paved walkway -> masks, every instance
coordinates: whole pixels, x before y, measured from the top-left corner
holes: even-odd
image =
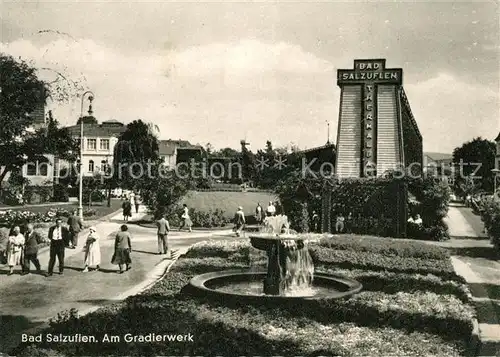
[[[101,247],[102,263],[100,272],[82,273],[84,252],[80,249],[67,249],[66,254],[64,275],[55,274],[49,278],[35,273],[25,276],[17,275],[7,276],[8,267],[0,267],[0,352],[8,352],[20,342],[21,333],[32,333],[46,326],[49,319],[54,317],[62,310],[77,309],[80,315],[93,311],[104,305],[120,300],[137,293],[158,279],[172,261],[157,254],[157,240],[155,230],[131,224],[129,228],[132,235],[132,269],[124,274],[117,274],[118,267],[111,264],[115,234],[123,222],[121,214],[117,214],[105,222],[97,223],[96,227],[101,238]],[[228,239],[228,230],[186,233],[180,232],[171,232],[170,243],[175,252],[174,258],[186,251],[190,245],[208,238]],[[46,270],[48,262],[48,250],[39,253],[42,269]],[[133,215],[132,220],[144,218],[145,211]],[[59,271],[56,265],[55,272]]]
[[[498,258],[498,254],[483,231],[483,225],[479,216],[475,215],[470,209],[459,205],[450,206],[447,219],[450,230],[451,239],[449,241],[432,243],[450,249],[452,253],[452,262],[456,272],[465,278],[470,288],[473,300],[477,310],[478,330],[480,341],[477,352],[479,356],[500,356],[500,264]]]

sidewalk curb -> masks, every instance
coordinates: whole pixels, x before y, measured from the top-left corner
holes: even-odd
[[[478,321],[477,316],[472,320],[473,326],[473,330],[471,336],[471,338],[468,343],[469,352],[474,356],[497,356],[500,348],[500,338],[495,341],[485,338],[481,338],[481,325]],[[456,257],[452,256],[451,261],[455,272],[466,280],[467,284],[471,283],[478,284],[486,284],[469,266]],[[471,303],[474,304],[475,300],[469,289],[467,295]],[[488,297],[488,301],[493,309],[493,304]],[[496,325],[500,325],[500,322],[496,319]],[[487,291],[485,291],[487,296],[488,296]]]

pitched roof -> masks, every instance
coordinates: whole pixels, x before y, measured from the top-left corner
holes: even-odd
[[[127,129],[125,126],[107,125],[103,124],[84,124],[83,127],[84,137],[105,137],[118,136]],[[73,136],[80,136],[80,125],[75,125],[73,126],[69,126],[68,129],[69,133]]]
[[[453,155],[452,154],[444,153],[429,152],[425,152],[424,155],[435,161],[451,160],[453,159]]]
[[[320,150],[328,148],[332,148],[333,149],[335,148],[335,144],[331,143],[330,143],[317,147],[312,148],[299,151],[301,153],[308,153],[313,151]]]
[[[170,139],[166,140],[161,140],[159,143],[159,152],[160,156],[167,156],[174,155],[176,149],[192,149],[201,150],[202,147],[199,145],[192,145],[189,141],[183,140],[173,140]]]

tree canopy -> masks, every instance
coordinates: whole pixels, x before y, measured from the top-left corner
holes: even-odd
[[[0,75],[2,79],[0,91],[0,187],[8,173],[18,169],[28,162],[44,159],[43,154],[66,155],[69,150],[75,149],[75,145],[66,129],[58,129],[58,124],[49,112],[49,127],[37,130],[33,129],[34,120],[33,113],[40,106],[45,104],[50,92],[49,86],[37,77],[36,69],[28,65],[25,61],[17,60],[10,56],[0,53]]]
[[[454,149],[453,154],[453,161],[455,164],[459,164],[458,176],[456,180],[457,185],[462,185],[466,182],[468,177],[473,176],[481,183],[480,186],[483,190],[490,191],[493,189],[493,174],[491,170],[494,169],[496,144],[494,142],[478,137],[465,143],[461,146]]]
[[[113,177],[116,183],[124,188],[133,188],[136,184],[135,180],[140,176],[144,176],[147,172],[148,164],[157,166],[160,162],[159,151],[159,140],[157,134],[158,128],[150,123],[147,123],[139,119],[128,124],[126,129],[120,136],[114,150],[114,157],[113,161],[114,169],[114,173]]]

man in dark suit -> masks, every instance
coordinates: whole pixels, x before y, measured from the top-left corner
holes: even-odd
[[[83,228],[83,224],[82,219],[78,216],[77,211],[74,211],[67,221],[69,227],[70,241],[70,248],[74,249],[77,247],[79,234]]]
[[[57,257],[59,264],[59,271],[62,276],[64,269],[64,262],[65,248],[69,243],[69,230],[65,227],[62,226],[62,222],[61,218],[56,218],[56,225],[51,227],[49,230],[48,237],[50,241],[50,256],[48,268],[48,272],[47,276],[52,276],[56,257]]]
[[[166,215],[162,215],[161,219],[156,222],[157,227],[158,247],[158,254],[166,254],[167,256],[171,256],[168,241],[168,234],[170,230],[170,228],[168,220],[166,219]]]
[[[43,238],[39,233],[34,231],[33,223],[32,225],[31,223],[26,226],[25,239],[25,247],[23,265],[23,275],[30,273],[30,264],[32,261],[39,273],[41,269],[40,263],[37,257],[39,246],[38,245],[47,241],[43,239]]]

